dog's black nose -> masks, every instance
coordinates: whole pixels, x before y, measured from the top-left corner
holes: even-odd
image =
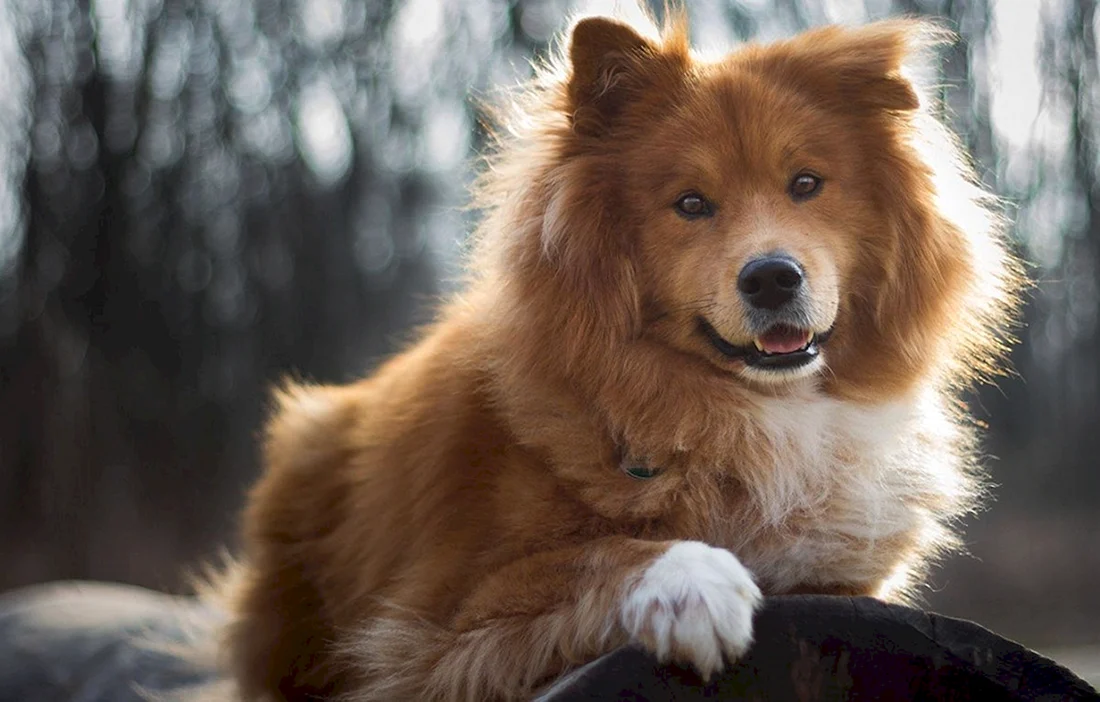
[[[744,266],[738,277],[738,289],[748,304],[757,308],[774,310],[791,301],[798,294],[803,282],[803,272],[796,262],[789,258],[778,256],[770,256],[752,260]]]

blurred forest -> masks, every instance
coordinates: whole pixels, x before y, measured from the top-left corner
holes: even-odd
[[[108,578],[179,591],[184,571],[232,540],[237,508],[257,470],[255,440],[270,382],[286,374],[342,382],[364,372],[425,314],[454,271],[469,217],[460,210],[480,139],[473,97],[522,78],[570,9],[567,0],[9,0],[0,3],[0,558],[0,589],[55,578]],[[1018,375],[971,398],[984,422],[998,501],[968,529],[971,558],[956,558],[934,577],[927,602],[940,611],[973,619],[1032,646],[1100,642],[1100,346],[1100,87],[1097,0],[691,0],[696,42],[712,47],[750,38],[771,39],[813,25],[908,14],[940,17],[963,38],[944,55],[942,83],[945,111],[975,155],[983,178],[1006,198],[1019,244],[1038,279],[1014,361]]]

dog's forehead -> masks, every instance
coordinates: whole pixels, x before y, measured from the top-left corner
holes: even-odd
[[[845,145],[855,131],[844,120],[815,104],[792,87],[771,81],[734,64],[719,64],[701,75],[676,104],[654,123],[650,138],[642,145],[648,154],[667,156],[666,161],[679,160],[684,167],[699,169],[719,175],[755,173],[764,176],[774,170],[783,172],[792,167],[806,167],[813,162],[835,162],[847,159]]]
[[[835,127],[838,121],[836,117],[794,86],[735,63],[724,63],[715,67],[696,84],[693,95],[697,116],[707,112],[716,117],[711,126],[738,133],[743,137],[752,137],[752,141],[766,144],[798,137],[809,138],[821,138],[823,132]]]

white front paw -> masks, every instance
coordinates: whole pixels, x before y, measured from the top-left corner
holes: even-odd
[[[659,660],[690,664],[706,679],[723,668],[723,653],[731,659],[739,658],[752,643],[752,615],[762,602],[762,596],[750,573],[731,552],[694,541],[683,541],[675,544],[649,566],[625,594],[621,611],[622,624],[630,636],[656,655]]]

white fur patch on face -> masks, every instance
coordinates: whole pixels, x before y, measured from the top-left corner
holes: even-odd
[[[724,668],[723,654],[734,660],[746,652],[752,641],[752,619],[754,611],[762,604],[762,595],[751,574],[731,552],[694,541],[684,541],[675,544],[649,566],[626,594],[621,607],[621,623],[631,638],[644,646],[660,660],[691,664],[705,679]]]

